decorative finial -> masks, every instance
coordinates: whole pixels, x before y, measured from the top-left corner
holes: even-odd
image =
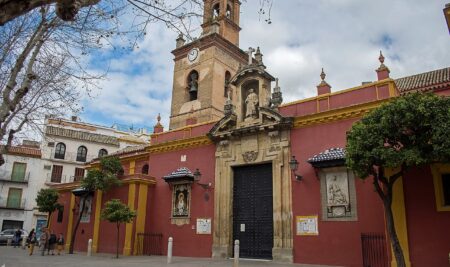
[[[324,80],[325,82],[326,73],[325,75],[324,70],[323,67],[320,75],[320,76],[323,82]]]
[[[157,122],[155,126],[153,127],[156,128],[162,128],[163,127],[161,123],[160,124],[161,118],[160,113],[158,113],[157,120]]]
[[[379,58],[378,58],[381,64],[383,64],[385,59],[383,55],[381,50],[380,49],[380,54]]]
[[[160,113],[158,113],[157,120],[158,123],[160,123],[161,119]]]

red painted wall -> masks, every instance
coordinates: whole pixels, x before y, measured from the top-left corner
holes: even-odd
[[[305,178],[300,182],[292,178],[293,202],[294,263],[348,266],[362,266],[361,233],[373,232],[384,233],[384,216],[381,202],[373,190],[373,186],[370,181],[363,181],[356,178],[355,184],[357,199],[357,221],[338,222],[321,220],[321,205],[320,182],[310,164],[306,162],[309,158],[329,148],[340,147],[345,147],[346,134],[355,120],[352,119],[325,124],[320,124],[292,130],[291,135],[292,153],[299,162],[298,172]],[[319,215],[319,236],[297,236],[295,226],[295,216]],[[326,258],[322,255],[326,250]]]
[[[70,190],[65,192],[60,192],[59,197],[58,203],[62,205],[63,205],[64,209],[63,214],[63,218],[62,222],[58,223],[57,220],[58,215],[58,211],[57,211],[52,214],[50,227],[51,231],[59,236],[59,232],[60,234],[61,232],[67,241],[67,237],[66,235],[67,231],[68,217],[70,210],[70,202],[71,194]]]
[[[440,267],[449,266],[450,240],[450,211],[438,212],[436,208],[436,202],[432,175],[429,167],[423,167],[417,168],[408,173],[403,179],[404,185],[405,205],[406,211],[411,265],[415,267],[429,267],[427,266]]]
[[[99,231],[98,252],[103,253],[116,253],[117,227],[115,223],[111,223],[105,220],[100,220]],[[123,185],[115,188],[103,193],[102,202],[102,209],[106,202],[112,199],[120,199],[122,203],[128,204],[128,183]],[[124,242],[125,236],[125,225],[121,223],[119,234],[119,254],[123,253]],[[135,204],[135,210],[137,207]],[[133,242],[132,245],[133,248]]]
[[[196,148],[156,154],[151,154],[149,162],[150,168],[150,175],[156,178],[156,184],[149,192],[149,199],[147,213],[146,232],[159,233],[163,233],[163,253],[167,254],[167,241],[168,237],[174,237],[173,256],[205,257],[211,257],[212,235],[196,235],[196,218],[209,218],[213,219],[214,215],[213,211],[214,207],[214,189],[204,189],[200,186],[196,184],[192,184],[190,215],[191,216],[189,224],[181,226],[171,224],[171,220],[172,190],[162,177],[181,167],[188,167],[193,173],[197,167],[202,174],[200,183],[212,183],[214,188],[215,156],[215,145],[209,145]],[[186,155],[187,159],[186,162],[180,162],[181,155]],[[209,194],[209,200],[205,200],[205,194]]]

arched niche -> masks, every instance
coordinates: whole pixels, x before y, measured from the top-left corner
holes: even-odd
[[[256,79],[250,79],[246,81],[241,85],[241,97],[242,101],[241,106],[241,120],[243,121],[247,120],[251,118],[255,119],[259,116],[258,112],[258,108],[261,104],[260,102],[259,95],[260,81]],[[255,114],[246,114],[251,112],[251,108],[247,107],[250,105],[254,105],[253,109],[254,107]],[[257,103],[255,103],[255,96],[252,94],[256,94],[256,99]]]

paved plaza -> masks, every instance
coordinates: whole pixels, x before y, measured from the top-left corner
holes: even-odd
[[[28,255],[28,251],[20,248],[7,247],[3,246],[0,249],[0,267],[50,267],[54,266],[75,267],[83,266],[84,267],[120,267],[124,266],[131,267],[142,267],[146,266],[151,267],[159,267],[163,266],[178,267],[233,267],[233,260],[216,260],[200,258],[196,258],[174,257],[172,264],[167,264],[167,258],[163,256],[121,256],[116,260],[112,254],[97,254],[88,258],[85,253],[70,254],[64,254],[60,256],[54,255],[49,255],[41,256],[39,251],[35,251],[35,254],[31,256]],[[241,260],[239,266],[246,267],[326,267],[321,265],[287,264],[276,263],[269,261],[259,261]]]

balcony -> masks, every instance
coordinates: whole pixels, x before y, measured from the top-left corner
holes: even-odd
[[[0,170],[0,182],[19,183],[23,184],[27,184],[29,180],[30,174],[30,172],[26,172],[24,176],[25,177],[15,177],[13,176],[11,171],[8,171]]]
[[[8,199],[4,198],[0,198],[0,209],[5,209],[20,210],[24,210],[26,201],[25,199],[18,200],[10,199],[8,202]]]
[[[45,183],[48,184],[53,184],[66,183],[73,182],[70,179],[72,178],[66,175],[62,175],[58,177],[59,176],[52,176],[52,174],[48,172]]]
[[[52,156],[51,156],[53,160],[60,161],[78,162],[78,163],[82,164],[86,162],[90,162],[92,160],[96,158],[98,158],[98,154],[88,154],[85,161],[77,157],[77,153],[73,152],[66,152],[63,158],[61,154],[56,154],[53,152]]]

